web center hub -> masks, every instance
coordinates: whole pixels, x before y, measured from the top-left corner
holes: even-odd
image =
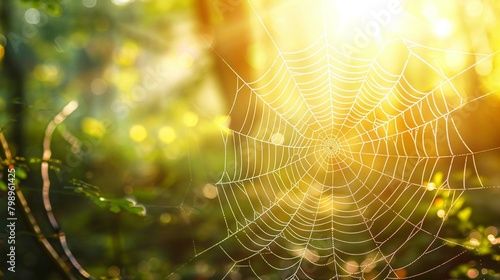
[[[331,158],[337,156],[339,153],[341,149],[341,145],[340,141],[336,138],[328,138],[323,141],[323,152],[326,156]]]

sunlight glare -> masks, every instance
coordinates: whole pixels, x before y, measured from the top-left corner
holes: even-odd
[[[224,116],[219,116],[215,118],[215,122],[222,132],[226,134],[231,134],[230,124],[231,122],[231,117],[226,115],[222,115]]]
[[[177,59],[180,66],[184,68],[188,68],[192,66],[194,61],[194,59],[192,55],[187,52],[183,52],[181,53],[180,53]]]
[[[480,0],[469,0],[471,1],[467,1],[465,5],[467,15],[471,17],[477,17],[481,15],[483,11],[483,5]]]
[[[453,27],[451,22],[447,19],[443,19],[445,18],[438,20],[434,25],[434,33],[439,36],[444,37],[448,36],[452,33]]]
[[[334,3],[334,8],[339,16],[342,25],[349,24],[354,22],[360,18],[366,17],[371,14],[376,13],[382,10],[391,10],[396,9],[400,5],[399,1],[395,0],[387,1],[389,0],[376,0],[372,1],[364,0],[353,0],[349,1],[341,0],[335,0]]]

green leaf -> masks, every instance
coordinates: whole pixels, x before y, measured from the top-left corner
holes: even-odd
[[[95,204],[100,207],[102,208],[106,206],[109,203],[106,200],[99,197],[94,199],[93,200],[94,204]]]
[[[115,204],[111,204],[109,208],[110,211],[114,213],[119,213],[121,210],[119,206]]]
[[[128,209],[127,210],[131,213],[136,214],[140,216],[144,216],[146,213],[146,209],[141,205],[137,206],[131,207]]]
[[[25,170],[21,168],[17,167],[16,170],[16,177],[21,179],[25,179],[27,178],[27,174]]]

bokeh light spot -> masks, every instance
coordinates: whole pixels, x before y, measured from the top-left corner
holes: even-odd
[[[358,271],[359,267],[358,263],[355,261],[351,260],[351,261],[346,262],[345,266],[345,270],[349,273],[356,273]]]
[[[463,55],[458,53],[452,52],[448,52],[450,53],[446,53],[445,57],[445,61],[448,66],[453,69],[457,69],[458,68],[460,69],[464,67],[466,62],[466,56]]]
[[[82,0],[83,7],[84,6],[88,8],[92,8],[96,6],[97,1],[95,0]]]
[[[131,127],[129,131],[129,135],[132,140],[136,142],[141,142],[146,139],[147,136],[147,132],[143,125],[135,125]]]
[[[493,70],[493,60],[492,58],[489,58],[485,59],[480,62],[478,61],[478,62],[475,66],[475,70],[478,75],[482,76],[486,76],[490,74]],[[476,59],[479,60],[481,59],[479,58]]]
[[[206,198],[211,199],[213,199],[217,197],[218,193],[217,189],[214,185],[210,184],[206,184],[203,188],[203,194]]]
[[[93,94],[97,95],[101,95],[105,93],[107,89],[107,83],[102,79],[94,79],[91,83],[90,87]]]
[[[257,44],[253,44],[248,48],[246,57],[249,64],[251,66],[256,69],[260,69],[266,66],[268,60],[268,56],[263,47]]]
[[[487,235],[491,235],[496,236],[498,233],[498,229],[494,226],[490,226],[486,228],[484,232]]]
[[[447,19],[439,19],[434,25],[434,33],[439,36],[444,37],[448,36],[452,33],[453,27],[451,22]]]
[[[445,210],[441,209],[439,211],[438,209],[437,215],[438,217],[443,219],[444,218],[446,214]]]
[[[82,124],[82,130],[87,134],[94,137],[98,138],[102,138],[104,135],[106,131],[104,124],[100,121],[94,118],[88,117],[87,117],[83,119]]]
[[[481,15],[483,11],[483,5],[480,0],[469,0],[465,2],[465,7],[467,15],[471,17],[477,17]]]
[[[184,112],[183,118],[183,122],[186,126],[191,127],[192,127],[196,126],[199,120],[199,118],[197,114],[193,112],[189,111],[185,113]]]
[[[480,241],[478,239],[474,238],[470,238],[469,242],[471,245],[476,247],[480,245]]]
[[[121,48],[116,49],[114,53],[114,60],[119,64],[125,66],[129,66],[133,65],[136,61],[137,57],[139,53],[139,47],[134,43],[130,41],[128,41],[123,44]]]
[[[176,138],[176,132],[172,127],[168,126],[165,126],[161,128],[158,133],[158,137],[163,143],[168,144],[172,143]]]
[[[162,213],[160,216],[160,220],[163,224],[167,224],[171,222],[172,218],[171,214],[167,213]]]
[[[119,277],[120,275],[120,268],[119,268],[116,266],[112,266],[108,268],[108,272],[109,276],[114,277]]]
[[[26,22],[32,24],[38,24],[40,21],[40,13],[37,9],[33,8],[28,8],[30,9],[27,9],[24,15]]]
[[[131,0],[111,0],[112,3],[118,6],[123,6],[128,4],[133,1]]]
[[[47,82],[56,84],[59,82],[60,78],[60,73],[59,69],[56,65],[50,64],[39,64],[34,68],[33,73],[36,79],[43,82]]]
[[[478,275],[479,277],[479,271],[477,269],[471,268],[467,271],[467,277],[468,277],[472,279],[477,277]]]
[[[271,140],[272,143],[278,145],[282,145],[284,142],[284,136],[280,133],[276,133],[272,135]]]

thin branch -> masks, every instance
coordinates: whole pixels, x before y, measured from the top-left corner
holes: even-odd
[[[59,266],[66,277],[72,280],[77,278],[72,274],[70,266],[62,259],[52,245],[42,233],[40,228],[36,220],[33,215],[25,197],[18,184],[16,182],[16,192],[17,198],[20,202],[22,207],[21,208],[27,218],[28,222],[31,227],[32,231],[37,235],[37,239],[45,250],[50,256]],[[0,131],[0,141],[4,150],[6,156],[7,164],[12,164],[14,163],[10,149],[2,131]]]
[[[61,229],[55,217],[53,212],[49,195],[50,186],[49,169],[49,165],[48,161],[50,160],[52,152],[50,146],[52,135],[56,127],[61,123],[72,113],[78,108],[78,102],[73,100],[65,106],[61,112],[55,116],[51,122],[48,125],[45,132],[45,136],[43,142],[43,153],[41,167],[41,172],[43,183],[42,195],[43,199],[43,204],[51,225],[54,230],[66,256],[76,270],[85,278],[92,278],[90,274],[82,268],[82,267],[73,255],[66,241],[65,233],[61,231]]]

